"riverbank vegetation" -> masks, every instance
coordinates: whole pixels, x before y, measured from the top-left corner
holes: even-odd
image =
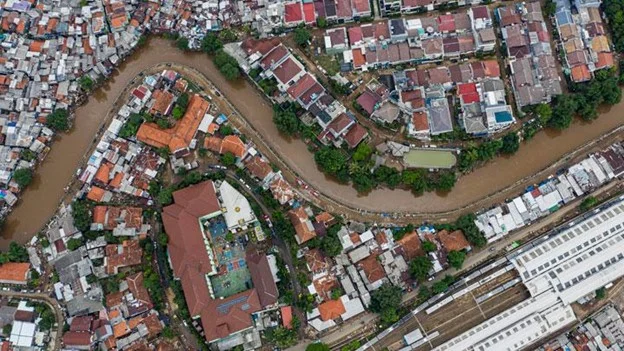
[[[603,6],[605,14],[609,21],[609,26],[611,30],[612,40],[614,44],[617,51],[624,54],[624,0],[603,0]]]
[[[70,127],[69,118],[69,112],[65,109],[56,109],[46,117],[46,126],[47,126],[54,131],[58,132],[60,131],[64,132],[68,131]]]

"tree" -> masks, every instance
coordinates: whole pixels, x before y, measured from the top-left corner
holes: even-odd
[[[435,294],[439,294],[445,292],[448,288],[448,286],[445,281],[436,281],[432,286],[432,293]]]
[[[368,144],[364,143],[360,143],[357,147],[352,157],[354,161],[364,161],[369,159],[372,153],[372,149]]]
[[[311,38],[311,35],[309,30],[305,27],[299,27],[295,29],[293,38],[296,44],[302,47],[306,47]]]
[[[189,46],[189,41],[186,37],[182,36],[181,36],[176,40],[176,44],[177,48],[183,51],[187,51],[190,49]]]
[[[94,81],[87,75],[85,75],[80,78],[79,83],[82,89],[88,91],[90,91],[94,86]]]
[[[203,51],[208,54],[213,54],[222,49],[223,48],[223,44],[217,35],[213,32],[210,32],[203,38],[201,46],[202,50]]]
[[[428,299],[432,296],[431,290],[425,285],[420,285],[419,291],[418,294],[418,298],[420,301],[424,301]]]
[[[176,334],[173,329],[169,326],[165,326],[162,331],[162,335],[163,337],[168,339],[172,339],[176,337]]]
[[[381,165],[375,169],[373,175],[377,183],[385,183],[388,187],[392,189],[399,185],[402,179],[401,174],[397,169],[383,165]]]
[[[227,152],[221,156],[221,160],[220,160],[222,164],[223,165],[227,167],[233,166],[236,162],[236,157],[231,152]]]
[[[295,112],[289,109],[285,111],[276,106],[273,112],[273,120],[277,128],[280,132],[290,136],[296,134],[299,129],[299,120],[296,115]]]
[[[219,34],[219,39],[226,43],[229,43],[234,42],[238,40],[238,37],[237,33],[230,29],[223,29]]]
[[[3,326],[2,331],[3,335],[8,336],[11,334],[12,328],[12,324],[7,324]]]
[[[556,3],[552,0],[547,0],[544,4],[544,14],[550,17],[554,16],[556,12]]]
[[[46,125],[51,129],[58,132],[63,130],[64,132],[68,131],[70,127],[69,122],[69,115],[67,109],[57,109],[46,117]]]
[[[9,248],[5,255],[8,262],[29,262],[29,257],[28,252],[25,247],[13,241],[9,244]]]
[[[29,185],[32,182],[33,178],[33,173],[31,169],[27,168],[21,168],[16,170],[13,174],[13,178],[18,185],[20,189],[22,189]]]
[[[463,265],[464,259],[465,261],[466,254],[463,250],[461,251],[457,251],[453,250],[448,253],[448,254],[447,258],[450,265],[455,268],[459,270]]]
[[[317,17],[316,22],[317,27],[321,28],[322,29],[327,27],[328,25],[326,18],[322,16],[318,16],[320,17]]]
[[[25,160],[29,162],[33,160],[37,157],[36,153],[35,153],[29,149],[23,149],[20,153],[20,157]]]
[[[298,339],[297,338],[297,334],[295,328],[289,329],[281,326],[272,330],[268,335],[268,339],[280,348],[285,349],[296,344]]]
[[[82,239],[74,238],[72,238],[67,241],[67,248],[71,251],[73,251],[84,245],[84,243]]]
[[[340,171],[344,169],[346,165],[346,158],[344,154],[340,150],[333,148],[329,146],[324,146],[315,153],[314,157],[315,161],[321,170],[332,175],[337,175]]]
[[[366,193],[372,190],[376,185],[376,183],[373,176],[368,168],[364,168],[366,169],[361,169],[351,175],[351,179],[356,190],[360,193]]]
[[[226,124],[226,125],[221,126],[219,129],[219,133],[224,136],[232,135],[234,133],[233,128],[229,125]]]
[[[172,113],[172,115],[175,120],[180,120],[183,116],[185,111],[181,106],[177,105],[173,108]]]
[[[462,230],[468,241],[473,245],[477,247],[482,247],[487,244],[487,240],[483,234],[475,224],[476,217],[473,213],[460,216],[457,220],[454,225],[455,228]]]
[[[422,194],[427,188],[426,175],[424,170],[420,169],[407,169],[402,172],[402,182],[406,185],[410,187],[416,194]]]
[[[580,205],[580,210],[583,212],[585,212],[589,210],[598,204],[598,200],[596,197],[592,196],[589,196],[584,199],[583,200]]]
[[[163,117],[164,118],[159,118],[156,122],[156,123],[160,129],[167,129],[171,127],[170,123],[167,119]]]
[[[218,68],[220,72],[224,75],[226,79],[231,80],[237,79],[240,75],[238,63],[235,58],[226,53],[223,49],[219,49],[216,53],[213,60],[215,64]]]
[[[411,261],[409,265],[409,271],[412,277],[420,281],[424,281],[428,277],[429,273],[433,267],[433,263],[431,261],[428,256],[418,256]]]
[[[86,201],[82,200],[77,200],[72,203],[72,214],[75,227],[82,232],[87,231],[90,227],[91,222],[90,207]]]
[[[342,226],[338,224],[336,224],[327,229],[327,234],[320,240],[320,248],[326,256],[334,257],[338,255],[342,252],[342,246],[339,239],[337,234],[341,227]]]
[[[433,242],[426,240],[422,243],[422,249],[427,253],[433,252],[437,251],[437,247]]]
[[[157,196],[157,198],[158,202],[162,205],[166,205],[170,204],[173,200],[173,199],[172,195],[173,191],[170,187],[165,187],[160,190],[160,191]]]
[[[510,133],[509,133],[502,138],[502,146],[500,150],[503,154],[512,154],[516,153],[519,148],[520,144],[519,136],[514,132]]]
[[[141,124],[143,123],[144,119],[142,115],[136,113],[132,113],[119,132],[119,136],[124,138],[128,138],[134,136],[137,132]]]
[[[577,109],[577,104],[576,100],[574,96],[570,94],[565,94],[563,95],[559,95],[555,97],[554,107],[551,119],[549,121],[549,126],[560,130],[565,129],[569,127],[572,121],[574,114]]]
[[[534,112],[537,117],[542,125],[547,125],[549,121],[552,116],[552,110],[550,105],[545,103],[541,103],[537,105],[536,105],[534,109]]]
[[[601,300],[605,298],[606,296],[606,291],[605,287],[598,288],[595,292],[596,299]]]
[[[371,301],[369,307],[371,311],[380,314],[381,321],[387,324],[393,323],[398,320],[398,315],[397,311],[400,307],[402,296],[402,291],[400,287],[387,283],[385,283],[376,290],[371,293]]]
[[[234,80],[240,77],[240,71],[238,67],[231,64],[227,64],[219,68],[220,72],[224,75],[227,80]]]
[[[442,173],[441,173],[437,183],[436,186],[437,190],[441,191],[446,192],[450,191],[454,186],[456,182],[456,179],[455,172],[451,171],[447,171]]]

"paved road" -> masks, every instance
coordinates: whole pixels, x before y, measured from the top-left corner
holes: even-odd
[[[53,344],[51,346],[52,350],[61,350],[61,341],[62,335],[64,328],[64,320],[65,322],[64,314],[59,305],[58,301],[45,294],[41,293],[27,293],[8,291],[0,291],[0,296],[12,298],[13,297],[17,298],[21,298],[40,301],[45,303],[52,308],[55,314],[57,326],[56,331],[56,337],[52,340]]]

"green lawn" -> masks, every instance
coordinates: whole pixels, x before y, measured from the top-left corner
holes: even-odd
[[[403,157],[406,166],[416,168],[451,168],[457,163],[457,159],[453,152],[446,150],[424,149],[413,149],[406,153]]]

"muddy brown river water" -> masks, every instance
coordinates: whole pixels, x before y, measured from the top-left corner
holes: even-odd
[[[593,123],[576,122],[563,132],[542,131],[511,157],[500,157],[471,173],[461,177],[452,191],[444,196],[431,192],[417,198],[407,190],[377,189],[364,196],[359,196],[351,186],[339,184],[327,178],[317,169],[312,155],[302,141],[286,139],[279,134],[272,121],[272,109],[251,84],[242,79],[234,83],[226,81],[206,55],[194,53],[184,53],[174,48],[169,41],[153,37],[146,46],[135,53],[123,63],[111,78],[89,98],[88,102],[77,109],[74,127],[70,133],[59,136],[46,159],[38,168],[34,181],[22,195],[20,201],[8,218],[1,235],[0,247],[6,247],[9,241],[26,242],[43,227],[55,212],[66,186],[75,174],[77,168],[114,103],[125,87],[132,82],[141,71],[160,63],[171,62],[192,67],[204,74],[217,87],[281,157],[295,171],[309,184],[328,196],[347,206],[374,211],[395,212],[443,212],[463,207],[539,171],[558,160],[564,155],[624,123],[624,101],[603,114]]]

